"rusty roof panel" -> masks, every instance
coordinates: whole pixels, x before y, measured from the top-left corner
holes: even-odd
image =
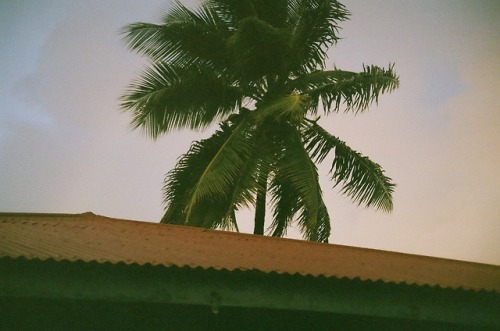
[[[133,264],[146,264],[184,267],[235,270],[257,270],[267,273],[271,272],[293,274],[367,280],[479,290],[492,290],[500,293],[500,266],[482,264],[331,244],[318,243],[188,227],[114,219],[89,213],[79,214],[40,214],[0,213],[0,257],[17,257],[77,261],[75,260]]]

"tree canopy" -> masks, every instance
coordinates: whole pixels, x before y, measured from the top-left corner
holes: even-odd
[[[153,138],[180,129],[200,130],[219,122],[219,129],[209,138],[193,142],[190,148],[166,176],[164,187],[164,202],[167,208],[161,222],[211,228],[237,229],[236,211],[245,207],[255,207],[255,233],[263,235],[266,208],[270,207],[272,220],[267,232],[274,236],[283,236],[290,225],[296,221],[305,239],[326,242],[330,234],[330,219],[319,182],[317,164],[329,159],[331,163],[330,175],[333,182],[356,203],[388,212],[392,210],[393,183],[378,164],[348,146],[344,141],[328,132],[318,124],[320,116],[341,112],[363,112],[383,94],[398,87],[399,81],[392,64],[385,68],[364,64],[360,73],[326,67],[327,50],[338,41],[339,23],[347,19],[350,12],[336,0],[207,0],[193,10],[176,1],[166,12],[160,24],[134,23],[124,27],[124,37],[129,47],[150,60],[149,66],[129,87],[122,97],[122,108],[131,113],[133,128],[140,128]]]

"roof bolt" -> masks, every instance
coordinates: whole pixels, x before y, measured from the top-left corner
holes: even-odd
[[[210,296],[210,302],[212,313],[217,314],[219,313],[221,298],[219,294],[215,292],[212,292]]]

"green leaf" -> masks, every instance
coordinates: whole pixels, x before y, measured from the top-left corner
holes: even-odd
[[[166,177],[164,189],[165,195],[164,200],[168,207],[162,222],[214,228],[218,227],[230,228],[234,217],[234,212],[238,207],[253,203],[253,198],[256,186],[253,176],[257,161],[257,150],[255,137],[252,133],[249,119],[244,119],[240,123],[231,125],[225,122],[211,138],[193,143],[189,151],[179,161],[176,166]]]
[[[132,84],[122,98],[122,108],[131,111],[133,115],[132,126],[136,128],[141,128],[153,138],[157,138],[160,134],[183,128],[198,129],[203,129],[215,121],[223,120],[237,109],[241,102],[242,96],[238,88],[208,69],[194,68],[187,69],[174,67],[159,63],[144,72],[141,78]]]
[[[390,212],[393,208],[392,195],[395,186],[390,178],[385,175],[380,165],[372,161],[358,152],[353,150],[338,138],[332,135],[316,124],[310,124],[305,126],[303,135],[306,147],[312,158],[319,162],[323,161],[326,156],[334,149],[335,154],[330,172],[335,183],[335,186],[342,183],[342,187],[341,192],[347,195],[360,204]]]
[[[228,41],[227,48],[231,60],[230,64],[236,75],[245,83],[254,81],[264,76],[281,75],[285,74],[287,59],[290,53],[289,40],[290,37],[288,29],[274,27],[266,22],[256,17],[252,16],[243,19],[238,23],[238,28]]]
[[[314,70],[323,68],[327,50],[340,39],[337,35],[338,29],[337,23],[345,20],[349,17],[349,13],[342,4],[335,0],[308,0],[306,1],[291,1],[290,6],[290,26],[292,30],[291,45],[292,51],[294,55],[294,60],[292,66],[288,69],[297,74],[303,74]]]
[[[321,101],[325,113],[337,112],[343,107],[345,112],[350,111],[359,112],[367,109],[372,102],[377,102],[380,95],[384,93],[390,92],[399,87],[399,79],[393,69],[393,65],[390,65],[388,69],[381,68],[376,66],[364,66],[364,71],[360,73],[351,72],[339,70],[327,71],[317,71],[303,76],[299,78],[291,85],[301,89],[305,93],[311,96],[314,105],[318,105]]]
[[[154,62],[168,62],[178,66],[187,67],[191,65],[197,65],[210,66],[216,69],[224,70],[227,61],[225,47],[226,41],[230,34],[228,28],[216,11],[212,10],[207,6],[203,6],[194,11],[190,10],[177,1],[165,17],[163,24],[138,23],[130,24],[123,29],[124,39],[132,50],[148,56]]]
[[[267,0],[212,0],[208,1],[208,5],[214,5],[218,10],[226,13],[226,17],[230,18],[230,22],[238,22],[248,17],[252,16],[257,17],[262,20],[275,27],[280,27],[285,25],[286,23],[288,11],[288,3],[291,1],[285,0],[275,0],[271,1]]]
[[[322,201],[317,169],[304,147],[301,140],[300,133],[296,127],[291,125],[283,124],[280,129],[280,136],[275,138],[277,143],[281,145],[281,154],[274,170],[276,180],[271,182],[271,194],[275,197],[271,198],[275,206],[275,210],[274,215],[278,217],[274,223],[279,224],[285,222],[289,223],[292,213],[283,213],[283,207],[284,201],[281,201],[280,195],[283,194],[297,204],[291,212],[297,212],[297,221],[306,239],[316,241],[324,238],[317,232],[320,222],[319,218]],[[283,192],[286,188],[287,192]]]
[[[286,122],[299,124],[303,121],[305,113],[309,106],[310,97],[306,95],[293,94],[276,98],[271,101],[265,102],[258,107],[256,118],[258,124],[265,121],[282,122]]]

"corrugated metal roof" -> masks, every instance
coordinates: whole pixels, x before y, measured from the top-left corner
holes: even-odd
[[[77,260],[145,265],[146,264],[195,268],[237,270],[258,270],[265,273],[281,273],[355,279],[424,285],[500,292],[500,266],[474,263],[338,245],[318,243],[188,227],[114,219],[89,213],[79,214],[38,214],[0,213],[0,257],[65,260],[73,261]]]

